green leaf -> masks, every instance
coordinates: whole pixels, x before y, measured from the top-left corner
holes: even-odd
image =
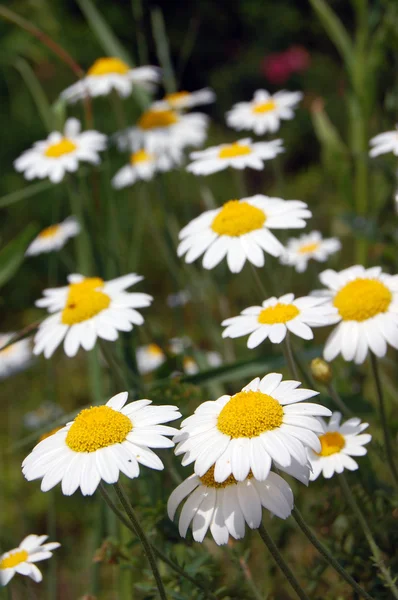
[[[31,240],[37,229],[34,225],[30,224],[22,233],[6,245],[0,252],[0,287],[6,283],[13,276],[20,266],[23,261],[26,248],[30,240]]]
[[[337,154],[342,154],[348,156],[348,149],[335,126],[330,120],[324,109],[322,99],[314,102],[311,108],[311,115],[315,132],[320,143],[326,150],[331,151]]]
[[[0,208],[4,208],[17,202],[33,196],[50,188],[54,186],[54,184],[46,180],[25,187],[0,198]]]
[[[165,88],[168,93],[172,93],[177,91],[177,87],[173,68],[171,60],[168,39],[165,26],[162,12],[160,8],[154,8],[151,12],[152,31],[155,41],[158,60],[163,70],[163,79]]]
[[[14,61],[14,66],[20,74],[31,94],[44,125],[49,133],[53,130],[53,123],[51,107],[40,83],[28,62],[24,58],[19,58]]]

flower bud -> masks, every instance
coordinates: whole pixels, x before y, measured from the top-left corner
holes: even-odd
[[[310,367],[312,375],[315,380],[326,385],[330,383],[332,379],[332,370],[330,364],[325,361],[321,358],[316,358],[311,361]]]

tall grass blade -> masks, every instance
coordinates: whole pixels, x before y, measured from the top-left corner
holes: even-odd
[[[46,129],[49,133],[53,130],[53,117],[50,104],[47,99],[42,87],[32,68],[26,60],[22,58],[17,58],[14,63],[14,66],[20,74],[33,99],[39,113],[42,121]]]
[[[163,79],[165,88],[168,93],[172,93],[177,90],[177,86],[174,72],[171,60],[169,44],[163,16],[161,9],[157,7],[152,10],[151,13],[152,31],[156,46],[157,55],[159,63],[163,70]]]

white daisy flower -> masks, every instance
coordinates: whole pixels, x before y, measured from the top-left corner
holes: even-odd
[[[74,237],[80,233],[80,226],[77,220],[73,217],[69,217],[62,222],[48,227],[41,231],[28,247],[25,253],[26,256],[31,256],[59,250],[64,246],[68,239]]]
[[[382,357],[387,353],[387,343],[398,350],[398,275],[393,276],[382,273],[381,267],[366,269],[362,266],[357,265],[338,272],[328,269],[320,274],[320,281],[330,289],[316,292],[329,299],[330,304],[337,308],[337,313],[332,322],[338,324],[327,340],[324,351],[324,359],[329,362],[341,353],[345,361],[353,361],[357,364],[363,363],[370,349],[377,357]]]
[[[166,437],[175,434],[177,429],[162,424],[178,419],[181,415],[176,406],[149,406],[152,401],[145,399],[126,404],[128,392],[122,392],[113,397],[104,405],[82,410],[74,420],[49,437],[40,442],[25,459],[22,464],[22,470],[26,480],[42,479],[41,490],[45,492],[51,489],[61,482],[63,495],[71,495],[80,487],[82,495],[92,495],[101,481],[111,484],[118,482],[120,471],[130,478],[139,477],[139,464],[158,470],[163,470],[163,463],[150,448],[173,448],[173,442]]]
[[[223,483],[215,482],[213,466],[205,474],[200,477],[194,474],[189,477],[174,490],[168,501],[167,507],[169,518],[173,520],[179,504],[185,500],[179,519],[179,534],[185,538],[190,525],[194,540],[198,542],[202,542],[209,528],[214,540],[219,546],[227,543],[230,535],[236,539],[244,538],[246,522],[251,529],[257,529],[261,525],[263,507],[281,519],[285,519],[290,515],[294,505],[293,493],[289,485],[277,474],[270,472],[266,480],[258,482],[251,474],[244,481],[237,481],[231,474]]]
[[[337,310],[326,303],[324,298],[308,297],[294,298],[294,294],[289,293],[278,298],[272,297],[264,301],[261,306],[254,306],[244,309],[239,316],[226,319],[221,324],[227,328],[222,332],[222,337],[236,338],[250,334],[246,346],[252,350],[268,338],[273,343],[279,343],[284,340],[288,331],[306,340],[310,340],[314,337],[311,328],[328,325],[332,322],[330,317],[336,314]]]
[[[316,391],[305,389],[297,389],[301,383],[297,381],[282,381],[282,374],[272,373],[262,378],[256,378],[234,396],[224,395],[215,401],[208,401],[199,406],[193,415],[183,421],[181,425],[181,431],[173,438],[178,444],[175,451],[177,455],[184,454],[182,462],[184,466],[194,462],[194,473],[201,478],[211,466],[215,466],[214,477],[216,482],[223,482],[232,474],[237,481],[244,481],[251,472],[256,480],[263,481],[268,477],[273,461],[277,467],[290,469],[290,473],[295,476],[294,463],[307,466],[306,446],[312,447],[318,453],[322,448],[317,434],[323,433],[323,427],[316,416],[329,416],[332,411],[320,405],[302,401],[318,395]],[[297,479],[302,476],[298,472]]]
[[[277,229],[302,228],[306,226],[306,219],[313,216],[305,203],[297,200],[287,201],[277,198],[272,198],[262,195],[256,195],[251,197],[238,200],[231,200],[219,208],[207,211],[193,220],[181,230],[179,237],[181,241],[178,247],[178,257],[185,255],[185,261],[190,264],[204,253],[202,264],[204,268],[211,269],[221,262],[226,255],[229,269],[235,273],[240,272],[247,260],[258,267],[262,267],[264,263],[264,251],[276,257],[280,256],[283,252],[284,248],[270,230]]]
[[[131,154],[129,164],[121,168],[112,179],[112,186],[118,189],[132,185],[138,180],[143,180],[147,181],[152,179],[157,171],[165,172],[170,170],[181,162],[182,156],[180,151],[158,154],[149,153],[141,149]]]
[[[321,447],[320,452],[315,452],[308,448],[308,454],[312,469],[310,476],[311,481],[317,479],[321,473],[328,479],[332,477],[334,473],[341,473],[346,469],[353,471],[358,469],[358,464],[351,456],[364,456],[368,451],[363,447],[370,442],[373,437],[369,434],[361,434],[368,427],[369,423],[361,423],[360,419],[355,417],[348,420],[340,426],[341,413],[334,411],[327,425],[322,418],[321,420],[325,427],[325,433],[319,436]]]
[[[61,97],[69,102],[74,102],[87,97],[94,97],[107,95],[114,89],[121,97],[126,97],[130,95],[134,86],[139,86],[151,90],[160,79],[160,69],[152,66],[147,66],[132,68],[118,57],[104,57],[96,60],[93,65],[89,68],[85,77],[62,92]]]
[[[178,111],[190,109],[197,106],[213,103],[216,99],[216,94],[211,88],[204,88],[194,92],[182,91],[167,94],[162,100],[158,101],[153,104],[154,108],[170,109]]]
[[[37,306],[48,309],[53,314],[42,322],[34,339],[34,346],[33,353],[37,355],[44,352],[45,359],[51,357],[58,346],[64,341],[64,350],[68,357],[75,356],[81,346],[86,350],[91,350],[94,346],[98,337],[110,341],[115,341],[118,337],[118,331],[131,331],[134,325],[141,325],[144,321],[142,315],[134,309],[149,306],[153,299],[150,295],[143,293],[129,293],[125,290],[144,278],[133,273],[106,282],[98,277],[92,277],[86,278],[81,275],[75,274],[68,277],[69,285],[64,287],[43,290],[44,297],[36,302]]]
[[[215,368],[221,365],[223,361],[221,356],[219,352],[213,351],[204,351],[203,354],[203,358],[206,366],[211,368]],[[199,366],[197,362],[193,357],[189,356],[183,356],[183,370],[185,374],[190,375],[194,375],[200,372]]]
[[[36,142],[31,149],[24,152],[19,158],[14,161],[14,167],[19,172],[23,172],[25,179],[30,180],[37,178],[42,179],[48,177],[54,183],[59,183],[64,177],[65,173],[78,171],[80,161],[96,164],[100,162],[99,152],[104,150],[106,146],[106,136],[94,130],[81,132],[81,123],[76,118],[70,118],[66,121],[63,133],[56,131],[51,133],[45,141]]]
[[[32,534],[22,540],[19,546],[5,553],[0,556],[0,586],[6,586],[16,573],[30,577],[33,581],[38,582],[42,581],[42,575],[35,563],[41,561],[51,558],[54,550],[61,546],[58,542],[43,543],[48,539],[47,535],[39,536]]]
[[[11,333],[1,334],[0,335],[0,380],[19,372],[29,367],[32,362],[32,351],[30,339],[23,339],[10,345],[6,349],[1,350],[11,339],[16,333],[10,332]]]
[[[285,265],[289,265],[294,266],[296,271],[300,273],[304,272],[307,268],[309,260],[313,259],[319,262],[324,262],[328,259],[330,255],[341,249],[341,242],[336,238],[323,239],[321,233],[317,231],[304,234],[297,238],[292,238],[288,240],[285,250],[280,258],[280,262]]]
[[[370,140],[370,144],[372,147],[369,153],[371,157],[375,157],[387,153],[392,152],[396,156],[398,156],[398,124],[395,130],[382,133],[374,137]]]
[[[229,167],[237,169],[243,169],[249,167],[261,171],[264,167],[264,161],[272,159],[285,149],[282,147],[283,141],[279,139],[268,142],[262,142],[252,143],[251,138],[245,138],[231,144],[224,144],[206,149],[202,151],[190,153],[190,158],[194,161],[187,166],[187,170],[197,175],[208,175],[225,169]]]
[[[147,374],[155,370],[163,364],[166,360],[166,356],[161,348],[155,343],[151,343],[144,346],[139,347],[136,352],[136,356],[138,371],[142,374]]]
[[[293,119],[296,106],[303,96],[302,92],[290,92],[282,90],[272,95],[266,90],[259,90],[255,92],[252,102],[242,102],[235,104],[226,116],[227,124],[231,127],[237,130],[249,129],[254,131],[255,135],[262,135],[268,131],[272,133],[276,132],[280,126],[280,121]]]

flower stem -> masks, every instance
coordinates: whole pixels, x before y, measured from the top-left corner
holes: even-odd
[[[330,383],[327,388],[330,396],[342,413],[347,416],[352,416],[353,412],[349,409],[340,396],[335,388],[332,383]]]
[[[274,559],[276,563],[283,573],[295,591],[300,600],[309,600],[309,598],[299,584],[290,568],[283,558],[276,545],[266,530],[262,522],[258,530],[261,537],[264,543],[267,547],[270,553]]]
[[[294,360],[293,354],[290,337],[290,333],[288,331],[286,334],[284,347],[285,353],[284,351],[286,361],[288,365],[290,371],[295,380],[300,381],[300,378],[296,364]]]
[[[292,515],[298,525],[311,543],[329,564],[358,594],[358,595],[366,600],[374,600],[351,576],[333,556],[329,551],[317,538],[310,528],[305,522],[301,514],[296,507],[292,510]]]
[[[266,299],[268,295],[266,290],[260,277],[255,266],[251,263],[250,264],[250,265],[256,284],[262,295],[263,299]]]

